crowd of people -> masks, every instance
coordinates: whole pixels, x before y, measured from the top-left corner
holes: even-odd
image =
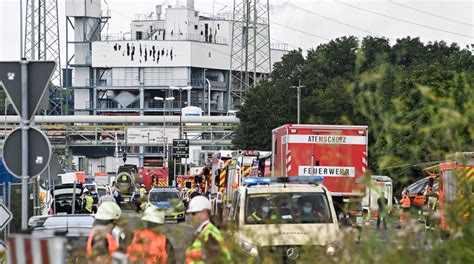
[[[120,206],[112,200],[114,196],[110,195],[100,203],[95,218],[94,226],[89,235],[87,243],[87,255],[90,263],[110,263],[115,252],[122,252],[131,263],[176,263],[178,253],[169,238],[160,230],[165,223],[165,212],[156,207],[152,206],[146,208],[141,219],[143,228],[135,231],[131,240],[127,242],[123,231],[118,225],[122,212]],[[204,196],[195,193],[190,199],[186,212],[192,225],[195,229],[192,242],[188,247],[185,253],[186,257],[186,263],[222,263],[232,260],[222,235],[216,226],[210,222],[211,202]],[[144,191],[139,192],[145,195]]]

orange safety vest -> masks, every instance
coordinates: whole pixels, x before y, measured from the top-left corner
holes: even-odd
[[[418,206],[421,207],[423,207],[426,201],[426,196],[422,195],[418,195],[418,193],[414,198],[413,203]]]
[[[143,230],[135,232],[134,237],[130,245],[127,250],[127,255],[130,261],[143,261],[148,264],[149,263],[161,263],[166,264],[168,256],[166,250],[166,236],[158,234],[149,229],[143,229]]]
[[[119,246],[118,243],[108,231],[105,238],[107,239],[108,249],[109,256],[112,256],[115,251],[117,251]],[[87,256],[92,257],[93,255],[93,246],[95,234],[95,231],[96,227],[94,227],[91,231],[88,238],[86,250],[87,254]]]
[[[401,205],[401,208],[410,208],[411,206],[411,202],[409,197],[407,195],[406,197],[401,199],[400,201]]]

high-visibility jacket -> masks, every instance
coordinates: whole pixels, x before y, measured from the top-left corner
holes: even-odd
[[[103,226],[95,226],[91,231],[89,235],[86,248],[87,256],[92,257],[99,256],[104,254],[106,251],[110,257],[116,252],[119,246],[117,241],[115,240],[110,232],[110,228]],[[104,246],[107,245],[107,248],[101,248],[101,246]],[[105,242],[106,240],[107,244],[103,243]],[[104,240],[105,237],[105,241]]]
[[[135,232],[133,239],[130,245],[127,250],[127,255],[130,261],[142,261],[145,263],[167,263],[168,255],[166,249],[166,236],[158,234],[153,231],[149,229],[143,229],[143,230]]]
[[[424,195],[417,195],[419,194],[415,195],[414,199],[413,200],[413,204],[420,207],[423,207],[426,201],[426,196]]]
[[[186,253],[186,264],[201,264],[205,263],[207,258],[216,258],[216,260],[225,261],[230,261],[231,257],[226,245],[225,246],[224,240],[219,230],[212,223],[208,223],[202,230],[195,238],[191,246],[187,248]],[[216,239],[218,243],[220,252],[221,254],[218,256],[204,256],[203,251],[204,244],[208,241],[210,236]]]
[[[90,213],[92,213],[93,206],[94,200],[92,197],[87,195],[85,198],[86,200],[86,204],[85,209]]]
[[[255,212],[253,212],[249,217],[249,218],[247,219],[256,221],[258,222],[264,220],[264,219]],[[272,213],[270,217],[270,220],[276,220],[277,218],[277,216],[276,215]]]
[[[145,188],[141,187],[139,190],[139,192],[140,198],[144,198],[147,193],[147,190]]]
[[[406,196],[400,200],[401,208],[410,208],[411,206],[411,202],[409,196]]]

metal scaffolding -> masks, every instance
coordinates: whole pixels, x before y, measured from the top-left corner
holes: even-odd
[[[230,92],[229,99],[229,109],[234,109],[243,104],[245,92],[251,87],[256,85],[259,79],[263,78],[271,71],[270,40],[269,11],[269,0],[234,0],[231,49],[231,57],[229,85]]]
[[[58,5],[57,0],[27,0],[25,21],[26,19],[24,50],[24,57],[30,60],[49,60],[56,61],[57,67],[53,73],[49,89],[49,103],[47,113],[50,115],[62,115],[62,110],[63,98],[61,84],[61,68],[60,49],[59,34],[58,11]]]

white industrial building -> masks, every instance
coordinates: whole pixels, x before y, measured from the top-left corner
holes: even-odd
[[[69,107],[69,113],[76,115],[179,115],[183,107],[188,115],[228,115],[239,101],[230,94],[231,85],[240,85],[234,80],[230,80],[232,31],[232,15],[205,15],[194,9],[194,0],[188,0],[184,6],[160,6],[150,7],[150,15],[136,15],[130,26],[130,30],[124,34],[103,34],[102,29],[111,17],[110,12],[102,10],[101,0],[66,0],[67,32],[73,30],[74,39],[68,32],[67,47],[67,64],[64,76],[64,86],[73,91],[73,101]],[[153,144],[161,146],[166,142],[170,143],[177,132],[175,126],[156,137],[148,149],[147,146],[128,147],[129,157],[143,167],[146,157],[165,156],[165,148],[156,147],[155,151],[147,151]],[[103,157],[98,152],[95,158],[88,161],[93,163],[92,170],[112,171],[115,149],[111,153],[109,147]],[[270,64],[258,67],[257,79],[264,77],[271,71],[270,66],[279,61],[287,51],[284,45],[278,45],[281,49],[271,49],[269,44]],[[72,148],[74,156],[86,156],[87,149]],[[199,152],[202,146],[194,145],[191,151],[191,156]],[[190,157],[191,162],[197,157]],[[154,129],[161,131],[162,127]],[[270,38],[269,33],[264,37]],[[125,144],[127,135],[124,135]]]

